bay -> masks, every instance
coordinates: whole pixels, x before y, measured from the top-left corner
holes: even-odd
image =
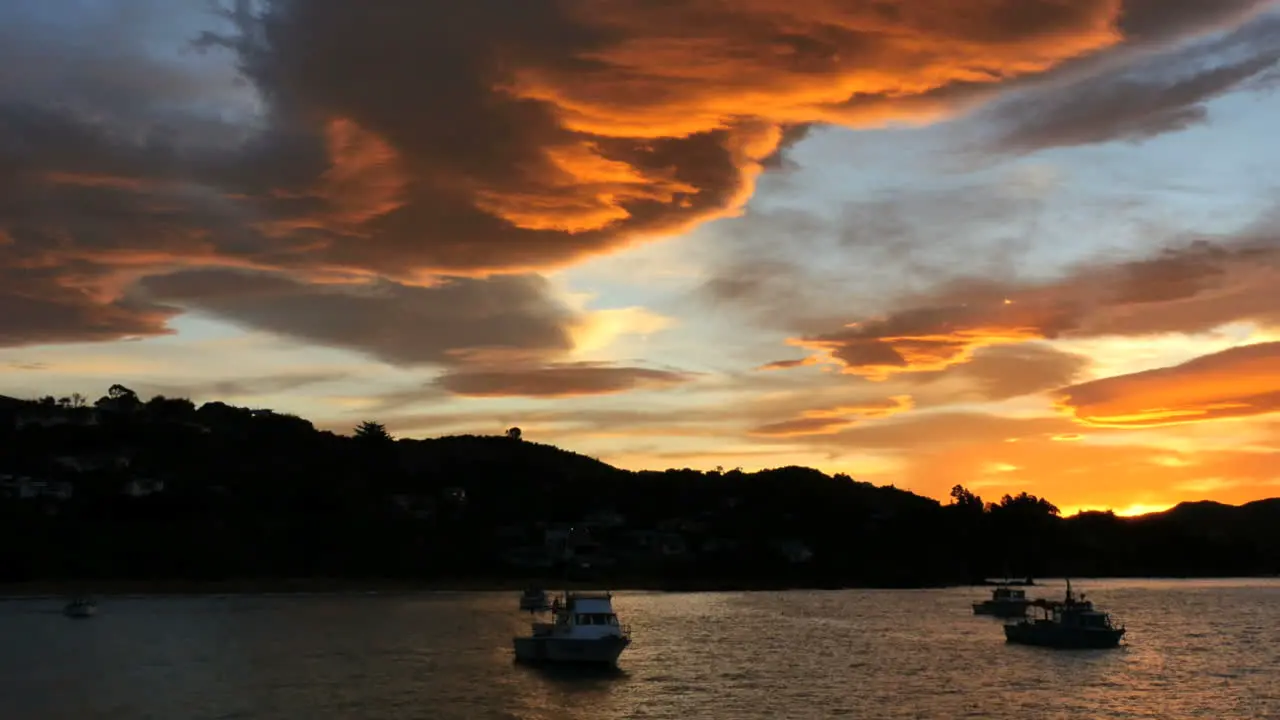
[[[1280,718],[1280,580],[1244,580],[1074,580],[1074,586],[1129,627],[1124,647],[1107,651],[1058,651],[1007,645],[998,620],[971,615],[970,603],[988,596],[985,588],[707,593],[619,592],[614,605],[636,638],[614,674],[540,670],[512,664],[511,635],[527,630],[528,616],[516,611],[518,593],[353,594],[197,597],[103,597],[98,617],[77,621],[61,616],[59,599],[16,599],[0,603],[0,703],[6,720],[257,720],[517,718],[523,719],[860,718]],[[1063,585],[1051,582],[1029,590],[1032,596],[1061,597]]]

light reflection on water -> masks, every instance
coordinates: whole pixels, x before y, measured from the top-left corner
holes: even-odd
[[[968,603],[985,595],[985,589],[675,594],[621,592],[615,604],[637,639],[614,674],[538,670],[512,664],[509,639],[529,621],[516,610],[517,593],[449,593],[391,596],[341,595],[103,599],[99,617],[80,621],[63,618],[55,599],[0,602],[0,716],[17,720],[255,719],[400,718],[884,718],[1280,718],[1280,581],[1077,581],[1074,586],[1123,619],[1130,631],[1120,650],[1061,652],[1006,645],[998,621],[972,616]],[[1060,584],[1031,591],[1058,598]]]

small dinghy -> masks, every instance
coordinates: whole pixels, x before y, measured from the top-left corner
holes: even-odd
[[[63,610],[63,614],[72,618],[88,618],[94,616],[97,611],[97,605],[95,601],[90,598],[84,597],[78,597],[73,599],[64,606]]]

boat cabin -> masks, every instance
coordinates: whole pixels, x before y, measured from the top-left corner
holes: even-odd
[[[1109,614],[1103,611],[1095,609],[1094,605],[1081,594],[1078,599],[1072,594],[1069,587],[1064,601],[1041,599],[1035,600],[1031,605],[1042,610],[1045,618],[1040,622],[1051,622],[1058,625],[1084,629],[1110,629],[1115,627]]]
[[[613,609],[611,593],[568,592],[563,598],[557,598],[553,601],[551,609],[554,616],[554,633],[559,634],[570,634],[583,637],[627,636],[627,629],[621,625]]]
[[[997,602],[1006,601],[1026,601],[1025,589],[1017,589],[1005,586],[1001,586],[992,591],[992,599]]]

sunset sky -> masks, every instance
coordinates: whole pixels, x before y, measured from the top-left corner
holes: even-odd
[[[941,498],[958,482],[989,499],[1026,489],[1063,507],[1140,512],[1200,498],[1236,503],[1280,494],[1280,3],[1267,0],[617,0],[239,0],[215,14],[207,0],[10,0],[0,5],[0,395],[99,395],[117,381],[139,392],[272,408],[341,432],[372,418],[403,438],[507,429],[628,468],[812,466]]]

